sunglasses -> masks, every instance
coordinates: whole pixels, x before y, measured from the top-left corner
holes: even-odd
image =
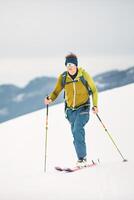
[[[66,67],[72,67],[77,66],[75,64],[71,63],[67,63]]]

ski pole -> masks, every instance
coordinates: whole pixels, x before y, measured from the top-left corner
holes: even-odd
[[[48,106],[47,104],[46,111],[46,124],[45,131],[46,129],[45,136],[45,155],[44,168],[44,172],[46,172],[47,158],[47,146],[48,132]]]
[[[97,118],[98,118],[105,130],[112,142],[116,148],[121,157],[122,157],[124,163],[125,162],[127,161],[124,157],[119,149],[116,144],[112,137],[105,126],[98,114],[96,113]]]

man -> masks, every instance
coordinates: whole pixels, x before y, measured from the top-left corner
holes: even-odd
[[[73,141],[78,160],[77,162],[77,166],[82,167],[87,165],[87,157],[86,159],[87,154],[86,150],[85,133],[84,127],[89,120],[90,102],[90,96],[92,96],[92,101],[93,105],[92,109],[94,114],[98,113],[98,92],[93,80],[87,72],[81,68],[78,67],[78,60],[75,54],[70,54],[66,56],[65,60],[66,72],[62,73],[58,78],[57,83],[53,92],[47,97],[46,97],[44,101],[46,105],[49,104],[54,101],[62,90],[64,88],[65,93],[66,109],[65,108],[67,118],[70,123],[73,137]],[[63,82],[64,79],[64,84]]]

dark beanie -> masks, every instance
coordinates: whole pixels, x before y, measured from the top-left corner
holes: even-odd
[[[72,56],[71,58],[71,56],[69,57],[70,56],[66,57],[65,64],[66,66],[68,63],[72,63],[76,65],[77,66],[78,66],[78,62],[77,57]]]

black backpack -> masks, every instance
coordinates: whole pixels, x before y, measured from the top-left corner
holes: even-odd
[[[67,82],[66,83],[67,71],[65,71],[64,73],[63,71],[62,78],[62,83],[63,89],[67,83],[68,84],[75,82],[78,82],[78,80],[74,80]],[[92,93],[92,91],[88,84],[88,83],[84,77],[82,76],[80,76],[80,80],[86,88],[87,90],[89,95],[93,94]]]
[[[64,73],[63,71],[62,78],[62,83],[63,89],[67,83],[68,84],[75,82],[78,82],[79,80],[74,80],[67,82],[66,83],[67,71],[65,71]],[[83,84],[85,86],[87,90],[89,95],[93,94],[92,93],[92,91],[88,84],[88,83],[84,77],[82,76],[80,76],[80,80]],[[67,107],[67,105],[66,100],[65,102],[65,111]],[[64,92],[64,101],[65,99],[65,90]]]

